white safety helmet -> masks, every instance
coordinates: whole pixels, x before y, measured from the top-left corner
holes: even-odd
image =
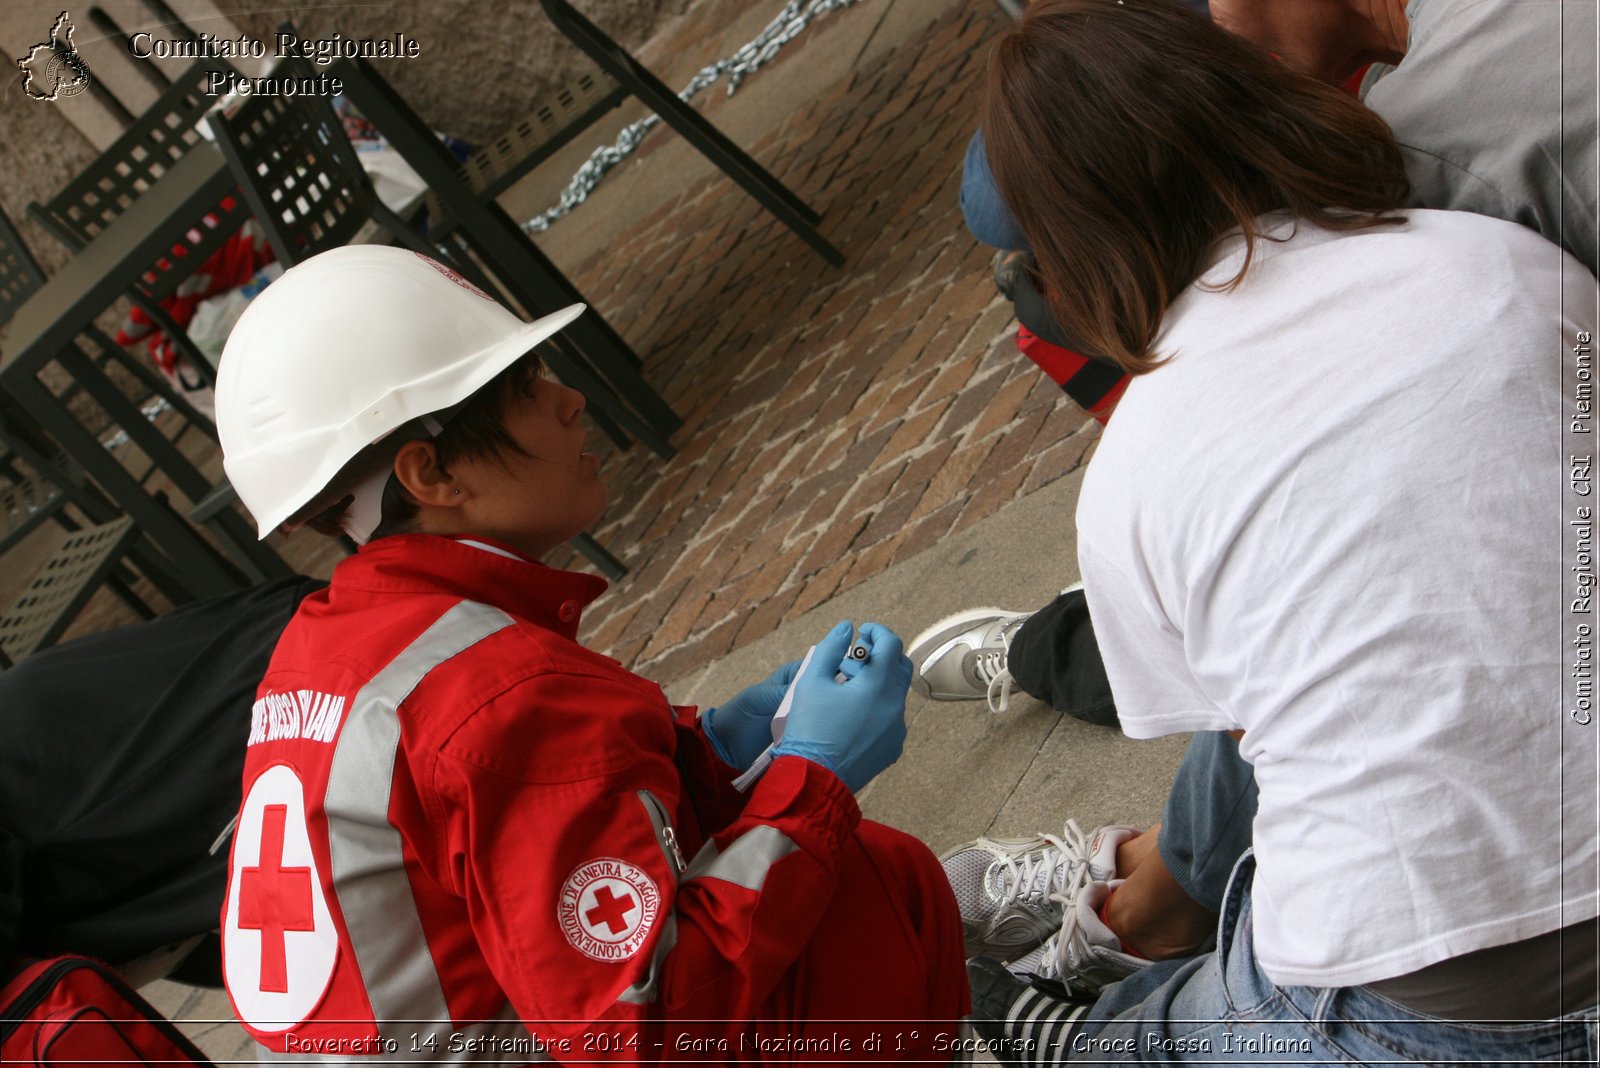
[[[357,496],[345,529],[361,542],[376,528],[387,464],[333,481],[358,454],[409,422],[454,407],[584,311],[580,303],[527,324],[448,267],[418,253],[392,247],[365,245],[333,249],[289,269],[250,304],[230,334],[220,362],[216,390],[217,421],[228,478],[257,522],[261,538],[316,503],[325,508],[349,493]]]

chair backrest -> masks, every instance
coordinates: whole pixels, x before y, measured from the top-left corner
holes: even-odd
[[[266,232],[279,261],[288,267],[320,252],[349,243],[371,217],[378,197],[329,99],[315,96],[251,95],[231,113],[212,116],[211,126],[256,220]],[[290,79],[310,73],[304,61],[290,58],[277,66],[273,75]]]
[[[233,68],[221,59],[201,59],[189,67],[142,115],[83,171],[50,200],[29,210],[33,216],[71,249],[82,248],[120,216],[176,162],[203,138],[196,125],[218,99],[206,93],[214,72],[230,72]],[[199,220],[167,258],[139,283],[139,289],[155,300],[168,294],[228,238],[248,217],[243,204],[230,197],[211,212],[212,220]]]
[[[0,667],[21,660],[38,649],[56,643],[141,535],[130,519],[123,517],[104,524],[85,528],[67,536],[4,616],[0,616]]]
[[[460,174],[472,191],[480,200],[497,196],[530,170],[569,142],[607,111],[619,105],[627,95],[627,90],[602,70],[582,73],[575,79],[558,87],[535,102],[531,112],[470,156],[461,166]]]
[[[189,67],[140,117],[81,173],[41,207],[60,236],[81,248],[130,207],[158,178],[202,138],[196,125],[217,99],[206,94],[212,72],[233,69],[221,60],[201,59]]]
[[[19,543],[44,522],[55,517],[65,502],[65,495],[58,483],[46,478],[24,474],[19,477],[6,477],[0,481],[0,553],[6,552]]]
[[[30,415],[0,400],[0,553],[8,552],[46,520],[55,520],[70,530],[77,524],[73,521],[61,522],[62,510],[71,502],[87,515],[85,475],[69,456],[54,445]]]
[[[0,210],[0,326],[7,324],[22,304],[44,284],[44,274],[9,218]]]

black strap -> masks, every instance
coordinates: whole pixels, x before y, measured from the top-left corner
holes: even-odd
[[[1074,402],[1087,411],[1092,410],[1104,400],[1126,377],[1121,368],[1091,357],[1085,365],[1066,382],[1062,384],[1062,388]]]

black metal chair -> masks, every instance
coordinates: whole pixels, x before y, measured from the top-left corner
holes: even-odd
[[[171,604],[186,603],[194,598],[162,556],[149,548],[130,519],[114,516],[114,509],[98,495],[63,454],[45,455],[35,432],[0,419],[0,554],[14,549],[49,520],[66,532],[39,568],[30,584],[0,617],[0,668],[8,667],[41,648],[55,643],[103,585],[142,619],[154,618],[155,612],[135,588],[139,575],[128,567],[131,562]]]
[[[448,262],[481,287],[491,291],[494,285],[470,259],[426,241],[379,198],[345,132],[342,121],[326,99],[312,96],[247,96],[232,113],[215,115],[211,121],[219,146],[240,183],[241,192],[285,267],[353,241],[372,220],[400,245]],[[607,576],[617,579],[627,572],[623,564],[586,534],[572,541],[575,547]],[[223,490],[206,499],[195,514],[202,517],[229,497]],[[290,58],[277,68],[282,75],[295,76],[305,61]]]
[[[628,90],[603,71],[586,72],[538,101],[528,115],[470,155],[461,166],[461,175],[473,192],[482,200],[493,200],[604,115],[619,106],[629,95]]]
[[[68,534],[119,518],[118,511],[63,452],[57,450],[25,413],[14,410],[0,418],[0,554],[12,550],[48,521]],[[175,604],[192,600],[196,596],[169,560],[146,542],[136,541],[124,554],[164,597]],[[136,579],[132,572],[120,567],[112,573],[111,589],[138,611],[126,593]],[[170,509],[164,494],[155,497]]]
[[[68,477],[66,470],[59,470],[57,477],[42,478],[20,469],[13,451],[5,447],[0,453],[0,466],[4,466],[4,481],[0,481],[0,555],[24,539],[42,524],[60,514],[66,503],[66,496],[58,483]]]
[[[115,571],[140,538],[140,533],[127,516],[70,533],[37,572],[32,582],[0,619],[0,668],[10,667],[35,651],[56,643],[84,608],[101,585],[113,584],[141,619],[153,619],[156,613],[119,580]]]
[[[348,139],[342,122],[326,100],[312,96],[276,97],[247,97],[233,114],[212,119],[220,147],[240,181],[244,195],[285,267],[320,251],[351,242],[370,218],[398,243],[443,260],[487,292],[505,292],[458,241],[453,231],[441,241],[427,241],[381,201]],[[657,428],[630,409],[624,400],[655,398],[645,389],[613,388],[586,370],[564,336],[549,341],[543,350],[553,371],[587,396],[595,422],[623,449],[636,437],[664,456],[673,452]],[[276,71],[285,77],[305,75],[304,60],[289,58]],[[552,290],[546,311],[579,299]],[[637,379],[638,360],[629,351],[631,373]]]
[[[29,470],[0,433],[0,508],[0,554],[25,538],[42,523],[56,516],[67,501],[61,484],[69,477],[63,464],[53,465],[52,477]],[[4,213],[0,210],[0,324],[8,322],[16,309],[43,284],[44,277],[37,263]]]
[[[142,387],[178,412],[186,422],[215,440],[217,431],[211,420],[197,409],[144,359],[123,349],[96,327],[91,327],[80,336],[94,348],[99,363],[113,362],[136,380]],[[44,284],[45,276],[11,220],[0,210],[0,325],[9,322],[16,310]]]
[[[233,68],[221,60],[201,59],[191,66],[94,162],[50,200],[29,206],[29,215],[72,250],[81,249],[130,206],[203,137],[196,126],[216,100],[206,92],[214,72],[229,72]],[[128,296],[182,352],[208,385],[214,383],[216,373],[210,362],[160,304],[173,292],[250,217],[246,206],[240,198],[231,195],[218,202],[202,219],[197,219],[182,241],[154,264]]]
[[[116,510],[22,410],[0,397],[0,554],[12,548],[48,520],[70,533],[114,518]],[[177,411],[189,424],[215,438],[214,426],[138,354],[130,354],[92,326],[81,335],[77,344],[89,343],[101,363],[114,363],[152,395]],[[20,306],[44,284],[44,274],[9,218],[0,211],[0,325],[8,323]],[[127,553],[173,603],[192,598],[187,586],[163,564],[163,558],[149,546],[136,543]],[[125,590],[132,577],[120,571],[113,574],[113,588],[133,605]],[[77,387],[68,386],[69,396]]]
[[[213,421],[195,407],[140,355],[128,352],[93,325],[78,335],[74,357],[114,363],[162,403],[176,411],[183,418],[173,437],[173,450],[186,429],[193,428],[215,441],[218,435]],[[0,326],[9,321],[22,304],[44,284],[44,275],[13,223],[0,211]],[[233,565],[254,581],[293,574],[291,569],[270,547],[258,542],[250,528],[232,510],[220,509],[207,516],[205,523],[233,557]],[[100,206],[108,194],[96,184],[101,193],[63,194],[57,201],[95,205],[72,218],[96,234],[127,207],[124,202],[113,212]],[[168,160],[179,158],[178,138],[151,134],[155,143],[173,144]],[[0,403],[0,416],[7,416],[14,425],[27,422],[25,415]],[[119,196],[143,192],[143,186],[129,184]],[[35,476],[49,476],[50,466],[35,465]],[[114,511],[105,503],[100,519],[109,519]],[[156,468],[154,457],[141,478],[148,478]],[[52,450],[41,442],[36,452],[47,457]],[[210,254],[205,245],[195,245],[201,259]],[[160,172],[146,167],[146,180],[153,180]],[[181,127],[182,119],[174,119],[169,131]],[[81,189],[82,177],[67,190]],[[76,381],[68,387],[70,394],[79,391]],[[91,357],[84,353],[85,344],[95,354]],[[81,486],[82,478],[74,470],[73,476]]]
[[[326,99],[309,96],[255,96],[245,97],[231,113],[220,113],[211,120],[218,144],[240,184],[242,194],[285,268],[326,250],[351,243],[371,220],[383,228],[395,242],[437,258],[443,251],[423,239],[378,196],[343,128],[343,122]],[[303,61],[287,60],[276,69],[281,76],[297,76]]]

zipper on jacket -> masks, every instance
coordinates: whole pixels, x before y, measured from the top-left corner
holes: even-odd
[[[654,794],[647,790],[641,790],[636,793],[646,810],[656,834],[657,839],[668,865],[676,879],[687,866],[666,808]]]

